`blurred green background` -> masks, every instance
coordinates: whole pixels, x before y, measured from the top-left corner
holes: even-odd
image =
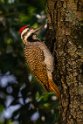
[[[46,13],[45,15],[46,0],[0,0],[0,124],[50,124],[54,124],[58,121],[59,117],[58,106],[58,101],[56,101],[56,97],[51,93],[43,93],[43,89],[37,84],[35,79],[32,76],[29,71],[25,63],[23,52],[23,45],[18,32],[20,27],[24,25],[28,24],[31,26],[37,27],[41,25],[46,23]]]

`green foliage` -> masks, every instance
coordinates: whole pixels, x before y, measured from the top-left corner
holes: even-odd
[[[39,0],[0,0],[0,124],[14,124],[13,122],[17,121],[20,124],[53,124],[59,119],[58,106],[58,101],[55,101],[57,100],[52,97],[54,97],[52,93],[47,93],[43,94],[39,87],[35,82],[34,78],[32,78],[29,71],[26,66],[23,53],[23,45],[18,32],[19,28],[23,25],[28,24],[35,27],[44,23],[45,21],[38,20],[38,19],[35,14],[39,14],[41,17],[41,14],[45,7],[45,1]]]

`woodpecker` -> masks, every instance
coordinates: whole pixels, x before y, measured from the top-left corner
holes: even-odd
[[[37,29],[31,28],[28,26],[24,26],[22,27],[21,27],[19,31],[21,36],[22,42],[23,40],[24,48],[24,53],[25,59],[27,63],[28,64],[30,69],[32,73],[40,83],[47,91],[54,92],[57,97],[59,98],[60,96],[60,92],[56,84],[54,83],[52,73],[53,73],[54,65],[53,67],[54,60],[53,55],[52,57],[51,53],[47,47],[44,42],[41,41],[37,38],[36,33],[39,30]]]

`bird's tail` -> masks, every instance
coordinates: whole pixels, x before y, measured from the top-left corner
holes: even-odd
[[[55,93],[58,98],[60,98],[60,92],[56,84],[50,79],[49,80],[49,91],[51,91]]]

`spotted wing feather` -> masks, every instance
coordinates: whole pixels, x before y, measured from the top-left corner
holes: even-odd
[[[48,83],[49,85],[48,80],[47,72],[46,67],[46,66],[44,62],[44,58],[45,59],[43,51],[37,46],[31,45],[29,43],[29,47],[27,44],[24,50],[24,54],[25,54],[26,61],[28,64],[31,70],[34,75],[42,84],[47,90],[48,88]]]

